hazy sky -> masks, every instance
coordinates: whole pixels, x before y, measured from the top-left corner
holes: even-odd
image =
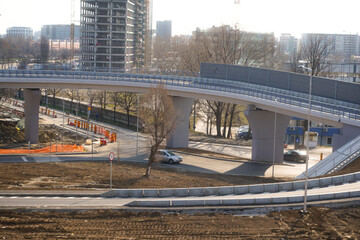
[[[173,24],[173,35],[182,34],[191,34],[197,27],[204,28],[208,28],[214,25],[228,24],[232,25],[239,24],[240,28],[247,31],[262,32],[274,32],[277,36],[281,33],[291,33],[297,36],[304,32],[353,34],[360,33],[360,18],[360,0],[254,0],[240,0],[240,4],[235,5],[233,0],[154,0],[153,17],[154,23],[158,20],[172,20]],[[70,16],[71,0],[0,0],[0,34],[5,34],[8,27],[19,26],[24,26],[31,27],[36,31],[40,30],[42,25],[49,24],[70,24]],[[76,20],[79,21],[79,16],[80,0],[75,0],[76,12]]]

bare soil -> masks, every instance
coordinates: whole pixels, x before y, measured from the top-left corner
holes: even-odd
[[[59,190],[99,188],[109,188],[109,162],[63,162],[61,163],[21,163],[1,164],[0,173],[0,189],[5,190],[28,190],[32,189],[43,190]],[[193,187],[207,187],[236,185],[266,183],[288,180],[289,179],[273,179],[261,177],[247,177],[218,174],[202,173],[186,171],[169,167],[164,164],[154,164],[150,178],[143,178],[146,168],[146,164],[123,162],[113,162],[113,186],[116,188],[170,188]]]
[[[227,214],[215,213],[198,214],[192,215],[175,213],[171,214],[165,214],[157,212],[135,212],[106,210],[63,212],[24,212],[0,211],[0,239],[7,239],[359,239],[360,233],[360,208],[353,208],[333,210],[325,208],[310,208],[308,214],[304,215],[298,211],[289,211],[275,212],[267,215],[255,216],[239,216]]]

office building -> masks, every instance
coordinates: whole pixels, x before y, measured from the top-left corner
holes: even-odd
[[[352,56],[360,56],[360,38],[358,34],[354,35],[355,34],[323,34],[311,33],[307,33],[302,35],[301,43],[303,46],[316,39],[321,39],[327,46],[327,53],[338,56],[343,56],[345,61],[350,61]]]
[[[156,28],[156,37],[159,38],[163,39],[165,41],[170,42],[170,41],[172,34],[172,21],[167,20],[165,21],[157,21]]]
[[[33,30],[31,28],[27,27],[12,27],[7,29],[7,34],[6,32],[7,37],[14,37],[31,38],[32,40],[33,36]]]
[[[43,36],[50,40],[59,40],[61,41],[70,40],[70,31],[71,25],[43,25],[41,29],[41,36]],[[79,25],[75,25],[74,32],[74,40],[77,41],[79,40],[80,36],[80,27]]]
[[[281,34],[279,42],[280,46],[280,51],[287,54],[288,55],[292,55],[296,53],[297,51],[297,39],[293,36],[291,36],[291,34],[284,33],[286,34]]]

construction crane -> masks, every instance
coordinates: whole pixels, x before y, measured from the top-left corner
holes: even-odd
[[[74,50],[75,36],[75,23],[74,25],[75,19],[75,0],[71,0],[71,17],[70,34],[70,67],[70,71],[72,71],[73,67],[74,58],[74,54],[75,48]]]
[[[145,9],[146,13],[145,32],[145,57],[144,55],[145,61],[144,60],[145,66],[145,68],[146,70],[150,61],[150,57],[151,53],[150,54],[151,48],[150,44],[151,38],[151,29],[149,29],[150,27],[150,0],[145,0]]]

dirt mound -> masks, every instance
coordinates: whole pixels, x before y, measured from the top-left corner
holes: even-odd
[[[20,130],[16,128],[13,123],[1,122],[0,123],[0,144],[20,143],[25,142],[25,135],[23,130]]]
[[[252,216],[241,216],[219,213],[208,213],[191,215],[178,213],[166,214],[155,212],[136,212],[107,210],[87,211],[59,212],[52,211],[28,212],[0,211],[0,236],[4,239],[357,239],[360,235],[360,208],[339,209],[335,210],[324,208],[310,208],[308,214],[304,215],[297,210],[277,212],[268,215]]]

